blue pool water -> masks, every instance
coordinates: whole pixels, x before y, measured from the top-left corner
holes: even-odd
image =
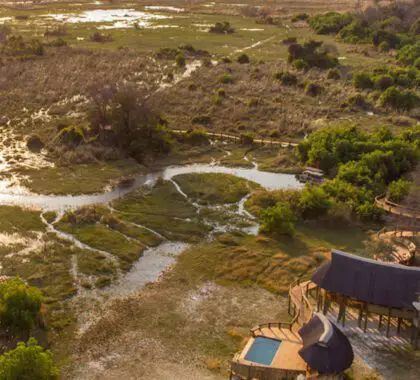
[[[251,361],[260,364],[266,365],[270,365],[282,341],[274,340],[269,338],[263,337],[256,337],[252,345],[245,356],[245,360]]]

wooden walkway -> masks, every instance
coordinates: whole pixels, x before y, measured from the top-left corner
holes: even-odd
[[[411,219],[420,220],[420,211],[416,209],[406,207],[392,202],[387,199],[385,194],[375,197],[375,205],[380,208],[394,215],[406,217]]]
[[[254,143],[264,145],[279,145],[283,147],[294,147],[298,146],[298,143],[291,141],[280,140],[271,138],[266,138],[262,137],[260,138],[254,138]],[[207,136],[215,139],[224,141],[229,140],[233,142],[239,143],[242,141],[242,137],[238,135],[229,134],[220,132],[221,133],[210,132],[206,132]],[[173,129],[171,131],[177,134],[187,134],[191,130]]]

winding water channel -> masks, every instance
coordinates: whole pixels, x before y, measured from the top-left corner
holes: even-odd
[[[81,195],[44,195],[22,192],[14,192],[12,187],[9,192],[0,193],[0,204],[5,205],[12,205],[24,207],[32,207],[44,210],[57,211],[96,204],[106,204],[136,189],[146,185],[153,186],[160,177],[167,181],[180,174],[199,173],[222,173],[229,174],[255,182],[269,190],[288,188],[301,188],[302,184],[292,174],[274,173],[261,171],[256,168],[235,168],[218,165],[206,164],[193,164],[182,166],[171,166],[159,171],[137,175],[131,185],[123,188],[117,188],[111,191],[105,191],[101,193]]]

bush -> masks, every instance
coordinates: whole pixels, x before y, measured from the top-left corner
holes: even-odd
[[[185,67],[186,63],[186,60],[183,54],[178,54],[176,57],[176,63],[178,67]]]
[[[91,42],[95,42],[102,43],[109,42],[113,41],[113,40],[112,36],[105,34],[103,34],[98,31],[96,31],[91,35],[89,39]]]
[[[240,136],[240,138],[241,144],[246,145],[253,145],[254,141],[254,136],[252,134],[248,133],[242,133]]]
[[[295,225],[294,227],[295,216],[289,204],[287,203],[282,203],[278,202],[276,206],[263,210],[260,215],[262,222],[260,229],[260,232],[273,234],[278,235],[282,235],[293,236],[295,232]]]
[[[274,78],[278,80],[284,85],[289,86],[296,85],[297,83],[297,78],[295,75],[288,72],[278,72],[274,74]]]
[[[231,26],[229,22],[215,22],[217,23],[213,26],[209,28],[209,32],[211,33],[224,34],[231,34],[235,32],[235,29]]]
[[[243,53],[244,54],[239,55],[237,59],[237,62],[241,64],[246,64],[250,62],[250,60],[247,54]]]
[[[371,89],[374,87],[374,83],[369,74],[365,73],[357,73],[353,78],[353,84],[356,88],[361,89]]]
[[[191,145],[199,146],[200,145],[206,145],[210,144],[207,132],[204,128],[199,128],[201,129],[194,129],[187,132],[183,137],[183,141]]]
[[[77,126],[70,126],[62,129],[59,132],[55,138],[55,140],[62,144],[74,147],[80,144],[85,141],[85,132],[83,127]]]
[[[192,123],[194,124],[198,124],[207,125],[211,124],[212,121],[211,116],[207,115],[200,115],[192,118]]]
[[[379,90],[384,91],[388,88],[392,86],[393,86],[394,82],[392,77],[389,75],[380,75],[375,77],[374,78],[374,87]]]
[[[301,13],[294,15],[291,20],[293,22],[303,21],[307,21],[310,17],[307,13]]]
[[[51,351],[44,351],[34,338],[30,338],[27,343],[20,342],[15,349],[7,352],[0,356],[0,379],[9,380],[22,380],[26,379],[37,380],[55,380],[59,378],[59,369],[54,365]]]
[[[340,72],[337,68],[333,68],[329,70],[327,75],[327,79],[336,80],[342,79],[341,78]]]
[[[383,215],[383,210],[377,207],[372,203],[368,202],[366,202],[356,207],[356,215],[363,221],[368,221],[379,222],[381,219]]]
[[[354,16],[349,13],[344,13],[331,12],[321,15],[316,15],[309,18],[309,24],[314,31],[319,34],[335,34],[345,27],[353,22]]]
[[[371,31],[369,27],[365,22],[359,20],[355,20],[351,23],[340,30],[338,36],[341,40],[346,42],[355,44],[356,43],[365,43],[370,41]]]
[[[2,325],[17,332],[29,332],[36,324],[42,304],[42,295],[39,289],[27,285],[20,278],[12,278],[0,284],[0,320]]]
[[[316,83],[311,82],[307,84],[305,88],[305,93],[310,96],[314,97],[318,96],[322,94],[324,90],[324,87]]]
[[[219,88],[217,91],[217,95],[220,97],[225,98],[226,96],[226,92],[224,88]]]
[[[233,79],[232,75],[228,74],[223,74],[225,75],[222,75],[219,79],[220,82],[226,84],[228,84],[233,83]]]
[[[413,44],[407,45],[403,47],[398,51],[397,56],[397,60],[401,63],[407,65],[412,65],[419,57],[420,59],[420,42],[415,43],[417,44]]]
[[[387,198],[393,202],[399,203],[403,201],[404,198],[408,195],[413,184],[411,182],[401,178],[397,180],[392,182],[391,182],[388,189]]]
[[[306,71],[310,68],[308,63],[303,59],[298,59],[294,61],[293,62],[293,66],[294,66],[296,70],[301,71]]]
[[[332,206],[332,203],[329,198],[326,192],[321,187],[317,186],[306,186],[301,192],[300,197],[298,203],[298,207],[301,214],[304,219],[315,219],[326,214]]]
[[[418,70],[420,70],[420,57],[416,59],[413,65],[413,67],[414,67]]]
[[[297,38],[295,37],[288,37],[284,39],[283,38],[282,43],[285,45],[296,44],[297,42]]]
[[[315,67],[323,69],[333,68],[339,64],[338,59],[329,52],[330,50],[324,45],[322,41],[318,41],[310,40],[302,45],[298,44],[291,44],[288,49],[289,54],[288,58],[288,62],[292,63],[298,60],[302,60],[305,61],[308,67]]]
[[[28,139],[27,142],[27,146],[30,151],[35,152],[40,152],[43,148],[45,145],[39,137],[40,136],[35,135],[31,135]]]
[[[365,108],[367,105],[367,103],[365,98],[361,93],[354,95],[349,98],[349,103],[353,106],[355,106],[361,108]]]
[[[410,90],[400,90],[398,87],[392,86],[382,93],[379,100],[381,106],[394,108],[398,111],[408,111],[420,105],[420,99],[418,95],[414,91]]]
[[[382,52],[388,52],[391,48],[390,44],[386,41],[382,41],[378,47],[378,49]]]
[[[385,42],[389,47],[390,48],[396,48],[400,43],[400,38],[395,34],[385,30],[378,30],[373,33],[372,37],[372,41],[375,46],[379,46],[383,43]]]

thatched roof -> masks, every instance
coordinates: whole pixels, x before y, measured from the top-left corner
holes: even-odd
[[[336,250],[332,250],[332,255],[331,260],[323,265],[313,274],[312,281],[320,287],[334,293],[338,293],[362,301],[373,304],[389,307],[413,309],[413,302],[417,300],[417,293],[420,292],[420,268],[380,262]]]
[[[298,332],[302,339],[303,343],[303,347],[298,353],[308,365],[320,373],[328,374],[335,373],[339,373],[350,367],[353,361],[354,357],[353,351],[350,343],[348,339],[333,323],[329,321],[327,317],[317,312],[314,317],[303,327]]]

